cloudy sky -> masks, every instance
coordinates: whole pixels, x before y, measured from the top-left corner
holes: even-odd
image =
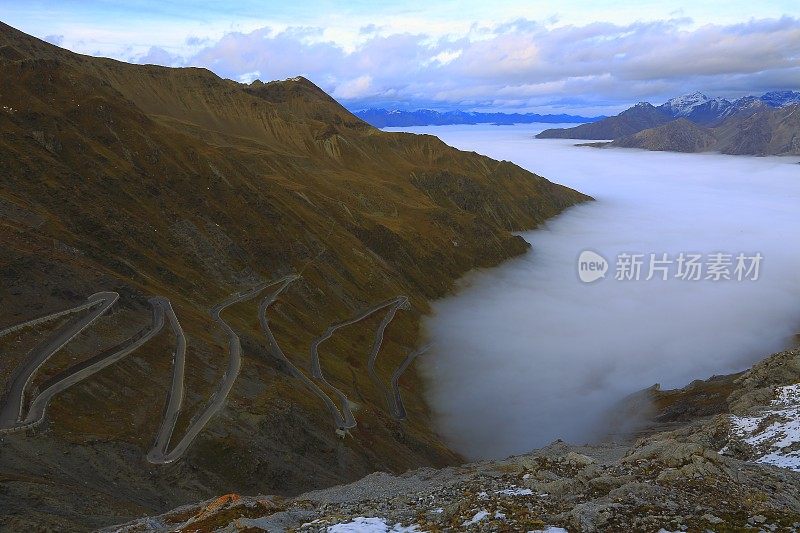
[[[112,57],[126,61],[174,66],[204,66],[225,77],[245,82],[258,78],[265,81],[305,75],[352,109],[368,107],[462,109],[612,114],[642,99],[657,103],[675,95],[699,90],[715,96],[732,97],[778,89],[800,89],[800,3],[795,0],[710,0],[528,1],[507,0],[410,0],[391,2],[358,0],[293,2],[262,0],[217,1],[95,0],[0,1],[3,21],[31,34],[77,52]]]

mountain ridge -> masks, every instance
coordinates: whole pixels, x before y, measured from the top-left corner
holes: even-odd
[[[662,110],[646,102],[641,102],[616,116],[607,118],[600,121],[571,128],[547,129],[536,135],[536,138],[571,138],[593,140],[611,139],[632,134],[651,127],[659,126],[674,119]]]
[[[86,530],[232,490],[293,493],[355,479],[376,470],[400,472],[412,467],[454,465],[462,461],[432,432],[430,416],[413,364],[397,383],[408,418],[395,417],[374,377],[384,384],[421,342],[420,321],[431,299],[446,294],[462,274],[524,253],[530,246],[512,232],[530,228],[588,197],[508,163],[456,150],[433,136],[382,132],[360,120],[305,78],[246,85],[223,79],[204,69],[136,65],[71,53],[0,23],[0,226],[4,251],[0,255],[0,324],[9,334],[0,337],[0,388],[4,391],[54,336],[65,335],[85,321],[85,315],[61,316],[62,311],[82,307],[89,297],[115,295],[115,304],[32,371],[21,408],[40,393],[90,367],[98,370],[54,396],[40,425],[2,432],[0,510],[19,529]],[[200,428],[183,455],[168,464],[154,465],[147,461],[156,434],[163,453],[163,414],[175,415],[174,442]],[[359,424],[337,433],[329,410],[309,381],[333,398],[342,391]],[[358,317],[318,348],[324,380],[311,373],[310,350],[331,325]],[[281,280],[292,280],[265,309],[271,333],[262,328],[259,291]],[[185,353],[180,410],[167,409],[175,387],[181,341]],[[158,328],[153,299],[173,309],[179,325]],[[363,315],[379,303],[403,297],[408,305]],[[99,369],[140,338],[151,340],[112,364]]]
[[[525,123],[546,123],[593,122],[607,117],[602,116],[589,117],[567,114],[553,114],[486,112],[449,111],[442,112],[428,109],[420,109],[412,111],[396,110],[390,110],[379,108],[370,108],[352,112],[356,116],[378,128],[416,126],[470,124],[490,123],[500,125],[507,125]]]
[[[798,120],[800,105],[794,104],[777,108],[763,107],[749,108],[731,116],[721,123],[713,127],[704,128],[686,119],[682,118],[659,127],[644,130],[632,135],[614,140],[603,147],[614,147],[637,148],[656,151],[676,151],[693,153],[711,151],[732,155],[800,155],[800,120]]]
[[[674,98],[659,106],[639,103],[618,115],[579,127],[544,130],[536,138],[570,138],[592,140],[613,140],[608,146],[689,152],[715,150],[734,155],[798,155],[797,139],[800,135],[800,128],[789,120],[793,115],[792,109],[800,103],[800,91],[772,91],[759,97],[749,96],[740,98],[732,102],[721,98],[710,98],[699,92]],[[641,115],[642,108],[649,111],[648,120],[630,120],[626,117]]]

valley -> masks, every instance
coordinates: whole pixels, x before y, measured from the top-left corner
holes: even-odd
[[[420,363],[438,429],[452,447],[470,459],[498,459],[561,439],[574,443],[596,442],[612,432],[620,440],[639,423],[635,415],[619,409],[618,403],[629,395],[658,383],[665,389],[680,388],[696,379],[742,371],[765,356],[792,346],[800,324],[800,283],[795,272],[800,256],[785,243],[800,240],[800,220],[795,207],[800,195],[796,157],[757,158],[714,154],[684,154],[623,149],[593,150],[574,146],[573,140],[530,140],[545,124],[502,127],[450,126],[413,129],[421,133],[434,133],[452,145],[537,168],[564,183],[591,194],[597,201],[573,207],[534,231],[521,234],[532,246],[528,253],[492,269],[474,271],[462,281],[456,294],[436,301],[424,326],[434,347]],[[762,275],[755,281],[701,279],[691,281],[677,277],[679,254],[697,253],[707,257],[721,251],[732,256],[744,251],[763,254]],[[578,276],[577,260],[585,249],[599,254],[609,265],[604,278],[586,284]],[[620,257],[640,255],[640,277],[623,279]],[[651,254],[659,261],[665,253],[669,272],[665,280],[650,260]]]
[[[9,5],[0,24],[0,531],[412,533],[448,531],[611,532],[800,531],[800,250],[800,180],[800,92],[795,90],[800,21],[787,6],[726,6],[724,17],[699,5],[638,7],[553,5],[529,18],[530,5],[456,3],[435,5],[329,4],[92,2]]]

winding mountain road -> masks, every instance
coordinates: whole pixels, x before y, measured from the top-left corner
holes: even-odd
[[[368,359],[368,374],[373,384],[381,393],[384,397],[387,403],[387,407],[391,410],[393,409],[393,397],[388,390],[376,372],[376,367],[377,357],[383,342],[385,331],[388,326],[394,318],[397,312],[401,308],[407,309],[411,307],[407,297],[401,296],[396,299],[396,303],[390,307],[376,331],[376,336],[370,353]]]
[[[293,276],[286,276],[274,282],[262,283],[247,291],[234,294],[211,309],[210,314],[228,336],[229,354],[228,365],[219,385],[205,408],[192,418],[184,435],[171,451],[166,450],[180,410],[183,397],[183,369],[185,358],[185,337],[176,317],[171,323],[177,339],[179,349],[176,353],[176,363],[180,358],[180,371],[173,371],[173,387],[163,421],[154,445],[147,457],[148,461],[157,464],[167,464],[179,459],[211,419],[215,415],[223,408],[241,369],[241,346],[239,336],[221,317],[222,311],[234,304],[252,299],[268,287],[284,282]],[[175,388],[179,381],[180,389]]]
[[[268,342],[270,352],[288,366],[292,374],[323,401],[332,416],[336,432],[344,432],[357,425],[347,395],[325,380],[319,360],[319,346],[340,328],[357,323],[384,309],[388,309],[375,334],[367,365],[370,378],[386,399],[392,415],[400,420],[407,417],[398,388],[399,378],[417,356],[429,347],[410,353],[391,377],[391,393],[377,375],[375,368],[378,355],[383,344],[385,331],[399,310],[409,306],[408,297],[400,296],[375,305],[346,320],[329,326],[311,345],[311,375],[332,389],[341,404],[341,410],[327,393],[286,357],[270,329],[267,311],[290,284],[299,279],[300,275],[287,275],[275,281],[262,283],[246,291],[233,294],[210,310],[211,317],[227,335],[229,356],[227,367],[217,388],[204,408],[192,418],[183,436],[172,450],[168,450],[183,405],[187,339],[169,299],[162,297],[151,298],[152,318],[150,324],[131,337],[63,371],[44,382],[41,391],[30,402],[27,414],[23,416],[25,392],[37,371],[55,354],[108,311],[119,300],[119,294],[111,291],[99,292],[90,296],[84,304],[8,327],[0,331],[0,337],[22,329],[90,309],[87,315],[76,318],[61,327],[34,348],[23,363],[14,370],[0,405],[0,433],[17,432],[37,425],[44,419],[48,405],[56,395],[126,357],[143,346],[163,329],[166,315],[175,338],[176,346],[173,356],[173,373],[163,416],[152,446],[145,458],[153,464],[168,464],[180,458],[214,415],[223,408],[241,369],[241,343],[238,335],[220,316],[230,306],[253,298],[269,287],[279,286],[261,301],[258,312],[261,329]]]
[[[410,353],[398,367],[393,374],[391,378],[391,384],[392,394],[390,397],[390,409],[394,417],[399,420],[403,420],[407,418],[407,414],[400,393],[398,383],[401,376],[416,358],[429,350],[432,345],[429,344],[417,350]]]
[[[281,292],[301,276],[296,276],[291,279],[286,281],[275,293],[266,297],[262,302],[259,308],[259,317],[261,328],[268,342],[269,348],[274,357],[278,358],[288,366],[292,374],[324,402],[334,420],[335,429],[340,431],[346,429],[345,422],[341,414],[332,399],[312,380],[306,376],[304,372],[294,365],[291,360],[287,358],[285,354],[277,342],[269,326],[269,322],[266,313],[268,309],[275,301]]]
[[[0,332],[2,336],[25,327],[41,323],[82,310],[97,307],[90,314],[75,319],[60,328],[43,342],[38,345],[30,352],[26,361],[14,370],[0,407],[0,429],[5,431],[22,429],[31,425],[27,422],[21,422],[24,403],[24,393],[31,379],[42,365],[76,336],[92,324],[110,308],[119,299],[119,294],[115,292],[100,292],[89,297],[86,304],[70,309],[28,321],[5,329]]]
[[[331,389],[339,400],[341,404],[341,410],[343,422],[342,430],[347,430],[357,426],[349,400],[343,392],[326,380],[321,368],[319,356],[319,347],[323,342],[331,337],[335,331],[343,327],[354,324],[363,320],[380,310],[392,307],[376,332],[376,336],[370,356],[370,360],[377,356],[383,341],[383,335],[387,325],[395,316],[397,309],[408,305],[408,298],[404,296],[399,296],[371,307],[363,311],[359,314],[347,320],[329,326],[324,333],[313,341],[310,348],[311,362],[311,374]],[[374,369],[374,361],[372,364]]]
[[[157,464],[166,464],[179,459],[212,417],[223,407],[241,368],[241,347],[238,335],[221,317],[221,313],[229,306],[256,296],[267,287],[284,283],[279,292],[296,277],[288,276],[274,282],[260,284],[244,293],[236,293],[212,308],[210,314],[227,335],[229,348],[228,365],[217,389],[204,409],[192,419],[184,435],[171,451],[167,451],[183,403],[186,347],[186,337],[169,300],[160,296],[149,300],[153,311],[152,324],[121,343],[98,354],[70,368],[44,383],[44,389],[31,401],[27,415],[23,418],[24,397],[25,391],[34,375],[52,356],[109,310],[120,297],[117,292],[101,292],[90,296],[85,304],[8,327],[0,332],[0,336],[31,326],[84,310],[95,308],[90,314],[73,320],[59,329],[30,352],[25,362],[14,371],[0,407],[0,433],[17,432],[34,426],[43,420],[48,405],[54,396],[124,358],[141,347],[163,329],[166,314],[176,339],[176,349],[173,357],[173,375],[163,418],[152,447],[147,456],[148,461]]]
[[[150,302],[153,312],[151,325],[116,346],[104,351],[85,362],[74,366],[67,370],[65,374],[59,375],[54,383],[48,385],[31,403],[28,414],[23,423],[26,428],[39,423],[43,420],[47,406],[52,398],[75,384],[88,378],[94,374],[119,361],[140,348],[162,330],[164,323],[164,309],[168,302],[165,298],[152,298]]]

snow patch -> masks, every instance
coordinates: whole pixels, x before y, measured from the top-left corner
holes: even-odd
[[[757,463],[768,464],[800,472],[800,383],[778,388],[769,408],[765,409],[757,415],[746,417],[730,415],[731,433],[732,440],[742,442],[752,448],[753,460]],[[730,447],[730,443],[720,451],[724,454]]]
[[[462,526],[467,526],[476,524],[481,521],[485,519],[489,516],[489,512],[485,510],[480,510],[469,520],[463,522]]]
[[[531,489],[516,487],[510,487],[510,488],[497,491],[497,494],[508,496],[526,496],[531,495],[534,493]]]
[[[350,522],[332,525],[327,528],[327,533],[416,533],[421,531],[418,527],[414,525],[407,527],[403,526],[399,523],[392,526],[388,525],[384,519],[375,517],[356,517]]]
[[[696,92],[691,94],[679,96],[668,100],[663,106],[668,109],[671,115],[678,117],[689,115],[695,107],[704,104],[710,100],[707,96],[698,92]]]

